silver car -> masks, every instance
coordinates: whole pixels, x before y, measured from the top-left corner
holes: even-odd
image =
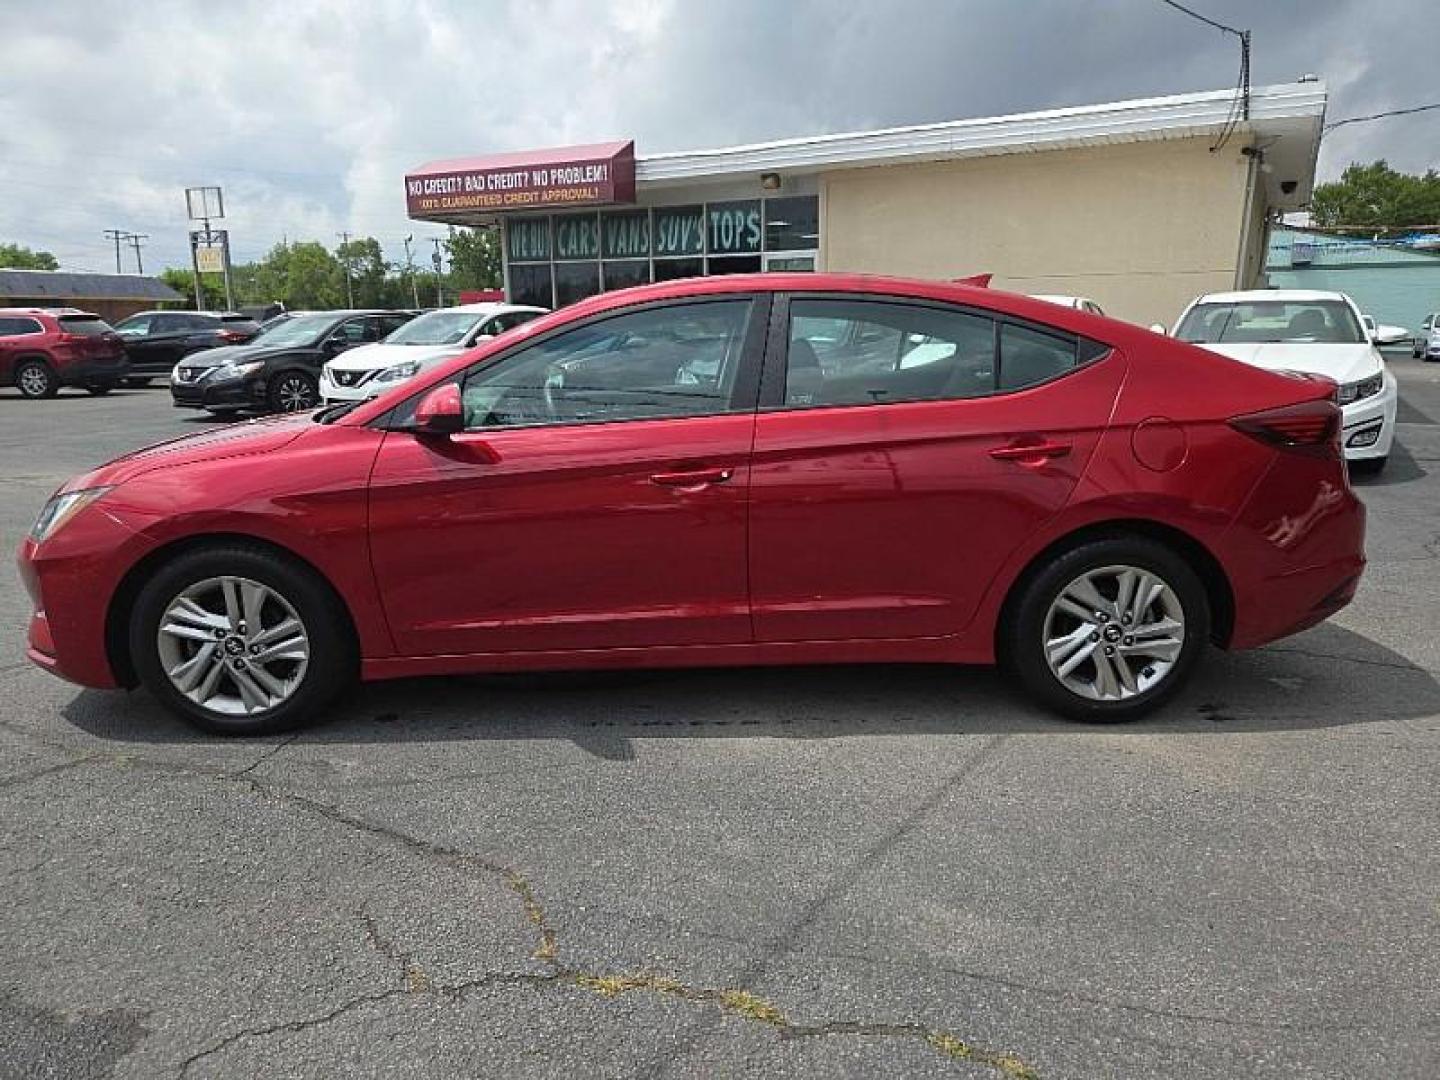
[[[1423,359],[1427,361],[1440,361],[1440,313],[1433,313],[1427,317],[1420,329],[1419,335],[1414,339],[1412,356],[1416,359]]]

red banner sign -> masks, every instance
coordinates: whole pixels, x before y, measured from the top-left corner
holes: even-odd
[[[439,218],[500,211],[634,202],[635,194],[635,166],[633,141],[436,162],[423,166],[405,177],[408,215],[417,218]]]

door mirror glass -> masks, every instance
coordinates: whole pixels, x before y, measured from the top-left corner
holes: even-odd
[[[451,382],[435,387],[423,396],[416,408],[415,417],[415,428],[419,433],[444,437],[460,432],[464,426],[464,412],[460,390],[457,384]]]

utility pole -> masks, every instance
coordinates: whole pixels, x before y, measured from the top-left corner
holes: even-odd
[[[420,305],[418,295],[418,284],[416,280],[411,252],[412,234],[404,237],[405,260],[412,291],[413,306],[418,309]]]
[[[143,275],[143,263],[141,255],[141,241],[148,239],[148,234],[132,234],[128,236],[127,240],[134,250],[137,267],[137,273]]]
[[[436,275],[437,307],[444,307],[442,288],[442,265],[441,246],[443,237],[430,237],[435,248],[432,258],[432,264]]]
[[[355,306],[354,301],[349,252],[348,247],[350,236],[349,231],[336,234],[341,238],[341,259],[346,278],[347,300],[347,307],[353,309]]]
[[[103,234],[108,238],[113,239],[115,246],[115,262],[116,274],[123,273],[121,262],[121,243],[130,239],[131,234],[124,230],[106,229]]]

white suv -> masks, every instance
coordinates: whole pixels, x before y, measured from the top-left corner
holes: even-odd
[[[1365,327],[1363,314],[1344,293],[1300,290],[1255,290],[1204,295],[1190,303],[1173,330],[1175,337],[1262,369],[1320,374],[1337,382],[1336,401],[1342,408],[1342,445],[1346,459],[1359,471],[1379,472],[1386,463],[1394,439],[1398,399],[1397,382]]]
[[[421,315],[387,336],[383,341],[347,351],[324,365],[319,386],[320,397],[327,403],[365,400],[377,396],[405,382],[443,360],[466,351],[480,342],[546,313],[543,308],[497,303],[481,303],[434,310]]]

